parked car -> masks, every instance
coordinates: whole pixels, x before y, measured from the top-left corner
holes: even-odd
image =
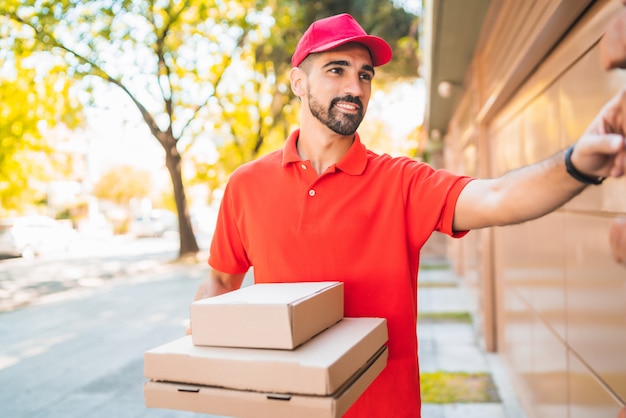
[[[178,222],[177,215],[169,210],[161,209],[154,209],[148,214],[135,217],[129,224],[129,234],[130,234],[138,238],[149,237],[160,237],[169,232],[178,232]]]
[[[78,234],[71,226],[67,226],[47,216],[38,215],[0,219],[0,255],[5,256],[21,256],[25,258],[29,258],[46,253],[68,251],[73,243],[77,240]]]

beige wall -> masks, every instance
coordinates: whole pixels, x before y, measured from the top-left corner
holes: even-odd
[[[589,188],[561,209],[538,220],[515,226],[473,232],[450,250],[459,272],[464,276],[476,299],[478,326],[484,337],[486,346],[503,354],[511,370],[529,417],[616,417],[626,401],[626,270],[612,261],[608,244],[608,224],[617,214],[626,214],[626,179],[607,179],[602,186]],[[523,165],[539,161],[575,141],[605,102],[622,86],[626,86],[626,70],[606,72],[600,67],[597,43],[607,22],[621,6],[619,1],[594,1],[581,17],[563,16],[568,22],[576,20],[575,28],[568,30],[569,24],[561,22],[564,38],[555,35],[545,39],[554,39],[548,56],[535,57],[539,65],[529,69],[510,49],[517,41],[520,55],[529,56],[541,36],[541,28],[533,29],[526,20],[517,22],[512,9],[521,7],[522,2],[494,2],[471,72],[466,80],[464,97],[458,107],[446,138],[446,166],[453,170],[480,176],[499,175]],[[546,0],[542,2],[527,2],[521,18],[531,16],[557,26],[560,18],[557,1]],[[502,32],[514,27],[520,30],[507,42],[502,42]],[[515,90],[501,86],[505,81],[520,84]],[[496,63],[504,67],[495,71],[491,65]]]

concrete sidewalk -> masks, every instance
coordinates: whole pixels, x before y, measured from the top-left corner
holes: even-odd
[[[520,407],[506,372],[497,353],[488,353],[483,350],[472,323],[467,321],[433,321],[423,318],[418,323],[420,369],[422,373],[441,371],[448,372],[489,373],[494,382],[500,402],[482,403],[423,404],[422,411],[422,418],[524,418],[525,415]],[[429,267],[427,261],[419,273],[419,313],[427,318],[432,314],[461,313],[472,313],[469,295],[460,278],[455,275],[451,268],[443,266]]]

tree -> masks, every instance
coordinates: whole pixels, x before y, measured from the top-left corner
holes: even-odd
[[[380,5],[391,14],[381,20],[381,13],[372,14],[387,26],[379,25],[381,31],[398,30],[405,36],[408,31],[405,18],[400,26],[393,22],[397,16],[391,3],[385,1],[321,2],[270,0],[209,1],[205,0],[61,0],[0,0],[0,14],[21,28],[7,35],[16,49],[26,56],[41,50],[62,58],[68,67],[68,74],[89,84],[104,82],[119,89],[133,102],[151,134],[165,150],[166,164],[172,183],[179,221],[180,241],[180,256],[197,252],[198,247],[191,225],[182,174],[182,155],[199,139],[211,140],[221,150],[219,160],[208,164],[205,169],[218,168],[217,172],[227,175],[234,167],[259,155],[268,144],[282,142],[292,124],[288,74],[289,58],[299,36],[313,18],[335,9],[316,6],[333,5],[337,10],[347,3],[362,16]]]
[[[55,1],[12,0],[0,2],[0,13],[21,26],[20,30],[10,34],[16,49],[27,55],[42,50],[64,59],[68,66],[68,74],[90,83],[104,82],[121,89],[136,106],[150,132],[165,150],[166,165],[171,179],[178,212],[180,237],[180,256],[198,252],[198,246],[192,230],[182,178],[181,153],[200,131],[207,129],[206,120],[219,120],[220,102],[215,98],[231,94],[223,82],[230,67],[240,61],[241,52],[250,44],[263,41],[263,18],[269,12],[257,11],[255,1],[231,2],[196,0],[148,1],[131,0]]]
[[[151,180],[150,173],[144,170],[140,170],[130,166],[116,166],[105,173],[94,186],[93,195],[101,199],[107,200],[121,206],[128,207],[132,199],[139,199],[147,197],[150,193],[151,189]]]

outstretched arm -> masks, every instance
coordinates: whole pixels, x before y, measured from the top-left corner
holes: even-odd
[[[582,191],[588,185],[573,177],[566,169],[565,161],[566,151],[562,151],[543,161],[515,170],[495,179],[478,179],[471,182],[461,192],[456,205],[453,227],[455,231],[459,231],[514,224],[538,218],[558,208]],[[571,154],[571,164],[584,176],[592,179],[611,176],[618,177],[623,175],[626,155],[626,146],[623,135],[626,130],[626,89],[617,95],[603,108],[584,134],[576,143]]]

